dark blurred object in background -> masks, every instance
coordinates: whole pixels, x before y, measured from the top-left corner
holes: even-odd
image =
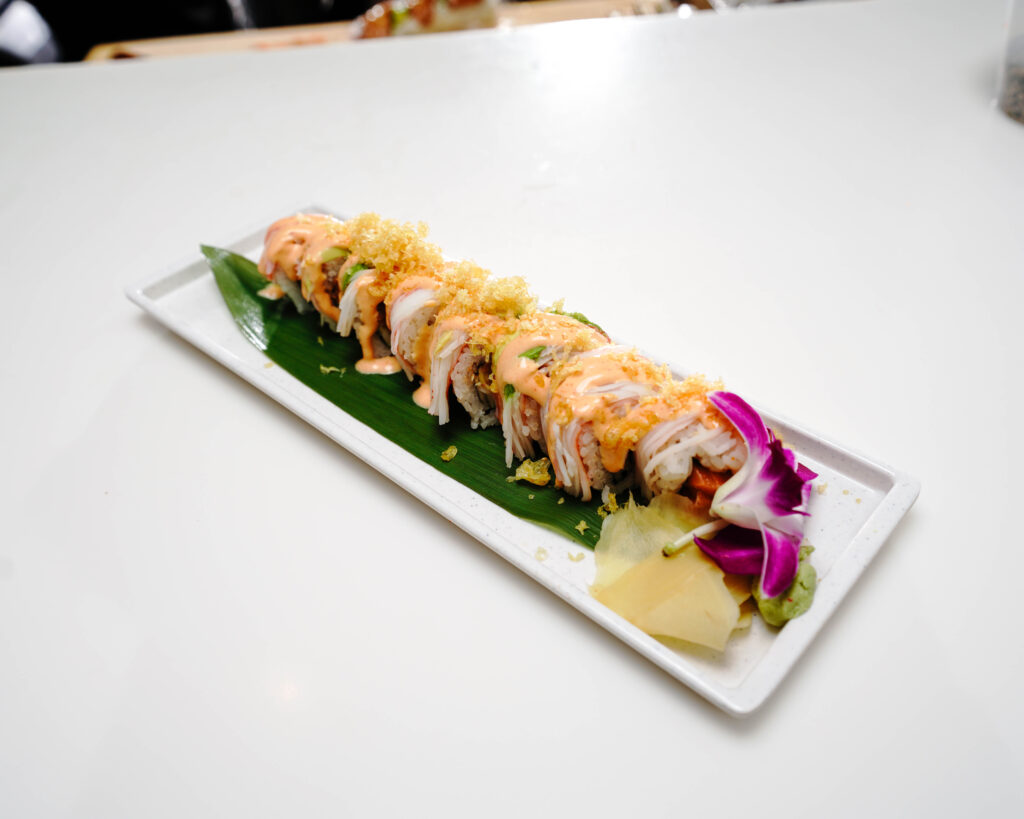
[[[109,42],[227,31],[248,28],[261,28],[352,19],[372,5],[372,0],[98,0],[91,2],[84,0],[27,0],[38,9],[49,25],[64,61],[80,61],[94,45]]]

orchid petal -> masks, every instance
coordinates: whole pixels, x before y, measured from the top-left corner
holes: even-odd
[[[811,483],[819,475],[802,464],[798,464],[797,470],[797,474],[804,483],[802,494],[802,506],[806,506],[810,499]]]
[[[793,535],[778,531],[770,527],[765,527],[762,531],[764,542],[764,561],[761,582],[761,592],[766,597],[776,597],[788,589],[796,576],[799,563],[799,546],[802,538],[800,534]]]
[[[781,442],[775,440],[769,447],[769,457],[761,472],[761,477],[768,485],[764,503],[774,516],[781,516],[794,513],[804,503],[803,492],[806,482],[800,478],[795,466],[795,456],[790,452],[783,449]]]
[[[763,540],[759,531],[732,525],[722,530],[712,540],[695,536],[694,541],[702,551],[724,571],[731,574],[752,575],[759,575],[763,567],[765,550]]]
[[[736,526],[728,526],[712,539],[694,537],[694,543],[726,573],[746,575],[761,575],[761,593],[766,597],[775,597],[786,591],[792,583],[799,565],[799,554],[800,534],[779,531],[767,526],[761,532]]]
[[[769,445],[769,433],[757,412],[745,401],[736,394],[722,391],[717,391],[710,394],[709,398],[722,413],[731,421],[752,451],[760,452]]]

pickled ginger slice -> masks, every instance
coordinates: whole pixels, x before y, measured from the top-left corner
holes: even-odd
[[[640,506],[632,500],[604,519],[601,537],[595,549],[597,572],[591,591],[595,598],[652,636],[674,639],[722,650],[732,631],[749,624],[749,617],[742,618],[740,608],[751,595],[751,579],[727,575],[692,542],[668,558],[663,555],[664,546],[707,524],[712,518],[683,496],[667,494],[658,496],[647,506]]]
[[[614,582],[626,572],[654,554],[660,554],[666,544],[709,522],[711,518],[686,498],[676,495],[660,495],[647,506],[638,505],[630,496],[628,502],[604,518],[600,538],[595,548],[596,576],[591,591],[595,593]]]
[[[740,619],[740,606],[726,582],[724,573],[695,546],[689,546],[673,557],[665,557],[658,551],[629,570],[610,585],[594,594],[598,600],[650,635],[657,637],[669,637],[722,651]]]

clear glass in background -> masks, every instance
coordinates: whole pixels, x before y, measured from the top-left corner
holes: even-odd
[[[1008,116],[1024,123],[1024,0],[1010,0],[1005,58],[1000,73],[999,89],[997,98],[999,106]]]

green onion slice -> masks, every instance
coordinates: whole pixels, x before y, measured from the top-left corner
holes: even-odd
[[[354,278],[356,278],[362,271],[371,269],[371,266],[357,261],[346,273],[342,280],[341,287],[342,293],[347,288]]]

